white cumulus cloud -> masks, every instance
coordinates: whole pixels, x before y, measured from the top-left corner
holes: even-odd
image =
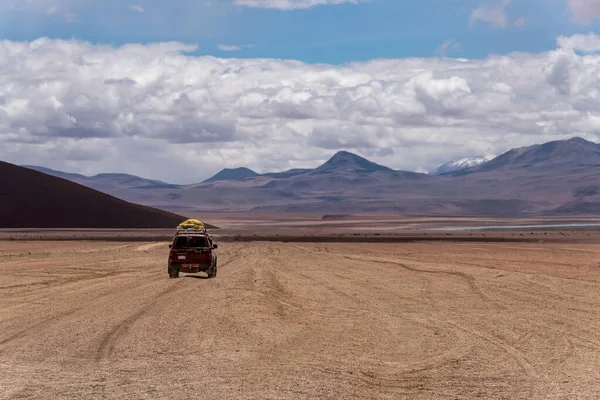
[[[586,25],[590,23],[596,19],[600,17],[600,0],[568,0],[568,5],[573,15],[574,19],[578,22]]]
[[[479,21],[486,22],[490,24],[494,27],[503,28],[507,26],[507,22],[506,7],[510,4],[511,0],[503,0],[499,3],[489,4],[485,4],[481,5],[472,11],[470,18],[470,23],[473,24]]]
[[[561,36],[557,38],[557,44],[560,48],[590,53],[600,51],[600,36],[590,33],[586,35],[579,34],[575,35],[569,37]]]
[[[41,39],[30,42],[0,41],[0,159],[21,164],[35,164],[82,173],[122,171],[178,183],[199,181],[224,167],[246,166],[259,171],[315,166],[339,149],[351,150],[391,167],[411,170],[420,167],[431,169],[447,161],[475,154],[500,153],[509,148],[579,135],[595,141],[600,137],[600,54],[592,53],[577,54],[572,48],[594,49],[598,37],[592,35],[581,45],[577,36],[559,39],[556,51],[492,56],[485,59],[423,58],[378,60],[341,65],[309,64],[294,60],[216,58],[186,55],[196,47],[180,43],[131,44],[115,47],[76,41]]]
[[[219,50],[228,52],[232,52],[241,50],[241,47],[236,45],[218,44],[217,47]]]

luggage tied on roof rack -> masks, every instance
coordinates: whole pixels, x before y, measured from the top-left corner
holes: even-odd
[[[177,231],[206,231],[204,224],[200,221],[196,219],[188,219],[180,224],[177,228]]]

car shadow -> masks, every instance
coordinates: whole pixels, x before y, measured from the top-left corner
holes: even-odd
[[[208,276],[200,275],[186,275],[181,277],[185,278],[202,279],[209,279],[209,277]]]

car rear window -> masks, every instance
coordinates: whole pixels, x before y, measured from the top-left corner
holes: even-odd
[[[182,249],[190,247],[192,248],[205,247],[211,247],[207,243],[206,238],[202,236],[180,236],[176,238],[173,248],[176,249]]]
[[[206,239],[205,237],[197,236],[193,236],[189,238],[189,246],[193,248],[200,247],[208,247],[207,244]]]
[[[176,238],[173,248],[176,249],[178,249],[187,248],[188,244],[188,237],[186,236],[180,236]]]

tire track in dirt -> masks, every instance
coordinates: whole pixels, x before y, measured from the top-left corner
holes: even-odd
[[[54,266],[49,271],[55,275],[48,275],[47,278],[54,278],[53,284],[42,284],[41,290],[35,289],[34,295],[36,296],[45,291],[55,291],[57,287],[64,287],[71,284],[78,283],[111,277],[124,274],[131,272],[131,270],[123,269],[104,272],[98,269],[90,270],[75,268],[71,265],[65,265],[63,266]],[[120,264],[126,262],[143,260],[147,260],[147,257],[140,257],[136,258],[124,258],[114,259],[93,263],[86,263],[76,264],[79,266],[90,266],[116,263]],[[83,274],[80,272],[86,272],[91,270],[92,277],[88,274]],[[22,294],[22,298],[31,297],[26,294]],[[68,274],[65,276],[57,275],[62,272]],[[10,286],[0,288],[1,289],[10,289]],[[28,273],[21,276],[27,277]],[[4,294],[0,290],[0,295]]]
[[[405,263],[387,259],[369,258],[363,258],[354,256],[342,255],[338,256],[355,261],[369,261],[381,264],[388,264],[400,266],[402,268],[414,272],[428,274],[436,274],[454,276],[463,279],[469,286],[474,293],[482,299],[488,302],[493,303],[500,308],[506,308],[504,305],[492,299],[486,294],[483,291],[479,286],[473,276],[464,272],[444,270],[425,269],[412,266]]]
[[[464,279],[475,293],[484,300],[491,302],[495,302],[495,300],[489,298],[477,284],[475,279],[472,275],[462,272],[456,271],[440,270],[424,269],[411,266],[403,262],[399,262],[394,260],[371,257],[353,256],[342,254],[335,252],[330,252],[312,251],[305,247],[295,245],[293,246],[303,251],[310,251],[314,253],[323,253],[329,256],[335,256],[355,261],[363,262],[367,261],[379,264],[390,264],[399,266],[407,270],[420,273],[437,274],[445,274],[455,276]],[[504,307],[503,305],[498,303],[499,307]]]
[[[449,325],[454,326],[459,330],[469,335],[464,338],[472,342],[473,336],[479,338],[482,343],[488,343],[502,351],[516,361],[528,380],[544,380],[547,387],[554,387],[553,391],[557,390],[556,385],[547,376],[539,374],[530,359],[521,351],[514,346],[485,332],[459,325],[453,321],[444,321]],[[459,277],[468,284],[472,292],[476,294],[481,298],[496,305],[501,309],[508,309],[505,305],[493,300],[481,289],[472,275],[465,272],[457,271],[427,269],[415,267],[402,262],[380,258],[357,256],[349,256],[330,251],[324,252],[310,248],[291,245],[295,248],[305,253],[321,253],[328,256],[334,255],[355,261],[397,265],[407,270],[418,273],[439,274]],[[419,362],[422,367],[415,368],[412,372],[432,370],[446,363],[452,363],[466,356],[466,353],[451,352],[437,360]],[[333,286],[323,285],[337,294],[345,297],[350,300],[357,301],[354,297],[340,290]],[[420,294],[423,301],[431,305],[431,301],[426,301],[423,291],[425,287],[421,288]],[[307,279],[311,278],[309,274],[297,273]],[[395,382],[395,378],[385,379],[389,382]],[[379,381],[374,374],[371,379]]]
[[[86,281],[91,281],[121,275],[127,273],[127,271],[112,271],[107,273],[101,273],[95,272],[93,276],[84,275],[68,278],[50,275],[49,278],[54,278],[53,280],[49,281],[33,283],[19,284],[0,287],[0,291],[22,287],[37,286],[47,287],[46,289],[53,291],[58,287],[68,285],[74,283],[82,283]],[[40,294],[40,290],[34,288],[36,296]]]
[[[333,280],[325,282],[316,279],[314,275],[293,269],[293,274],[304,279],[313,286],[319,286],[341,298],[345,303],[355,304],[354,308],[340,308],[339,302],[335,302],[321,304],[322,309],[329,310],[325,314],[299,307],[294,308],[299,312],[307,312],[312,316],[319,315],[329,318],[337,312],[341,311],[351,313],[353,318],[378,316],[385,319],[396,318],[411,322],[433,332],[440,331],[439,320],[428,318],[417,318],[397,310],[386,311],[376,302],[369,301],[365,302],[372,294],[365,288],[358,293],[350,294]],[[385,362],[389,366],[394,368],[400,377],[386,380],[387,385],[392,388],[404,387],[391,382],[406,382],[405,374],[430,371],[448,364],[453,364],[468,356],[472,344],[470,338],[461,331],[454,329],[455,337],[452,341],[453,345],[441,354],[421,361],[407,364]],[[289,340],[281,351],[275,351],[283,360],[292,356],[299,358],[324,337],[326,337],[326,333],[316,329],[306,329],[302,334]],[[346,275],[333,272],[328,276],[348,282],[350,291],[355,292],[357,288],[364,286],[364,281],[360,280],[360,275]],[[318,262],[310,262],[305,257],[301,262],[317,266]],[[288,259],[288,263],[295,265],[296,260]],[[365,265],[366,269],[371,270],[371,265]],[[274,297],[277,302],[282,300]],[[352,378],[357,379],[359,375],[356,375]],[[368,360],[361,360],[369,364]],[[289,246],[297,248],[299,246]]]
[[[502,350],[517,362],[523,372],[527,375],[528,379],[534,382],[544,381],[546,388],[552,387],[554,392],[558,392],[558,387],[556,383],[552,381],[546,374],[539,373],[527,356],[521,351],[514,346],[505,341],[485,332],[473,328],[469,328],[464,325],[451,320],[446,320],[447,323],[451,324],[464,331],[481,339],[485,342],[489,343]],[[534,396],[534,387],[529,387],[529,397]]]
[[[126,334],[132,326],[150,310],[155,307],[162,298],[174,292],[178,289],[177,282],[173,282],[172,284],[155,296],[145,305],[139,310],[132,315],[121,321],[116,326],[103,336],[97,349],[95,358],[97,362],[110,357],[113,353],[118,340]]]
[[[187,289],[180,285],[178,280],[173,280],[168,287],[152,298],[139,310],[132,315],[126,318],[120,322],[113,328],[102,338],[96,352],[95,361],[99,362],[110,357],[114,352],[115,347],[120,339],[125,336],[136,322],[158,306],[161,301],[166,297],[178,291]],[[238,253],[234,252],[228,260],[222,263],[218,263],[219,268],[225,267],[238,259]]]
[[[53,317],[46,318],[15,333],[1,340],[0,341],[0,346],[7,344],[15,340],[25,337],[29,333],[33,331],[40,331],[44,327],[50,324],[59,320],[70,316],[83,309],[88,306],[82,306],[74,309],[59,313],[52,316]],[[2,354],[2,350],[0,350],[0,354]]]
[[[42,320],[35,324],[21,330],[15,333],[4,339],[0,340],[0,346],[19,338],[26,335],[29,331],[43,326],[53,321],[67,317],[87,307],[87,305],[56,314],[51,317]]]
[[[64,266],[67,267],[79,259],[79,257],[86,259],[92,255],[108,253],[117,250],[120,252],[127,248],[133,248],[131,244],[111,247],[106,247],[101,249],[83,250],[74,249],[69,252],[58,253],[63,257],[54,257],[54,254],[50,253],[41,255],[36,253],[30,254],[12,254],[11,258],[7,260],[3,260],[2,265],[5,268],[15,265],[19,266],[25,263],[29,266],[35,266],[39,265],[44,266],[47,264],[49,259],[51,259],[53,263],[66,262],[71,263]],[[31,259],[34,255],[36,259]],[[112,260],[108,260],[104,262],[109,262]],[[36,258],[41,257],[41,259]]]
[[[24,338],[42,330],[47,327],[73,315],[87,308],[91,305],[96,305],[104,299],[115,295],[115,293],[119,294],[120,292],[125,291],[130,287],[136,286],[140,287],[138,283],[132,283],[124,287],[118,287],[99,297],[93,299],[92,303],[85,304],[53,315],[50,317],[45,318],[38,322],[18,331],[11,335],[1,340],[0,341],[0,346],[4,345],[19,339]],[[118,275],[120,274],[116,272],[106,276],[106,277],[110,277]],[[149,286],[155,283],[147,283],[141,287]]]
[[[445,322],[455,326],[457,328],[469,334],[477,337],[488,343],[489,343],[502,350],[517,362],[521,368],[530,378],[539,379],[540,376],[529,360],[523,354],[523,353],[513,346],[502,340],[482,331],[471,328],[465,327],[464,324],[460,324],[454,321],[446,320]]]
[[[419,273],[438,274],[460,277],[469,284],[473,292],[486,301],[492,302],[501,308],[506,310],[506,306],[491,299],[485,294],[477,284],[473,275],[458,271],[436,270],[419,268],[408,265],[404,263],[388,259],[374,258],[367,258],[337,254],[337,255],[347,259],[358,261],[366,260],[383,264],[388,264],[397,265],[407,270]],[[538,379],[542,378],[524,354],[515,347],[487,333],[466,327],[450,320],[446,320],[443,322],[453,325],[459,329],[476,336],[488,342],[501,349],[516,361],[529,378],[534,379]],[[548,379],[548,384],[552,383]]]
[[[156,242],[158,243],[153,243],[141,245],[132,250],[138,252],[143,252],[147,253],[151,250],[157,248],[161,246],[166,246],[170,243],[166,242]]]
[[[53,281],[43,283],[41,288],[35,288],[27,294],[23,293],[20,295],[21,303],[27,299],[34,299],[36,303],[46,303],[48,295],[57,291],[57,289],[65,290],[70,284],[87,284],[92,282],[96,282],[100,283],[103,279],[110,279],[130,272],[126,270],[110,270],[107,272],[98,272],[98,269],[82,269],[78,267],[67,268],[65,265],[63,270],[57,270],[53,267],[51,270],[52,274],[48,275]],[[20,330],[1,340],[0,346],[2,346],[41,331],[48,327],[65,319],[89,307],[91,303],[86,304],[60,312],[48,318],[44,318],[34,324]],[[126,290],[131,287],[140,285],[133,282],[123,287],[116,288],[94,299],[94,303],[102,300],[109,297],[122,290]],[[94,265],[110,263],[120,263],[131,260],[131,258],[118,258],[101,261],[98,263],[78,263],[75,265]],[[77,276],[62,276],[54,274],[61,271],[72,272]],[[131,247],[131,245],[111,247],[111,249],[121,249],[125,247]],[[91,250],[87,253],[99,253],[100,251]],[[81,272],[92,272],[92,275],[86,274]],[[12,287],[18,287],[23,285],[15,285]],[[135,258],[138,260],[147,258]],[[31,284],[23,284],[27,286],[31,286]],[[1,294],[8,295],[8,293],[0,293]]]

